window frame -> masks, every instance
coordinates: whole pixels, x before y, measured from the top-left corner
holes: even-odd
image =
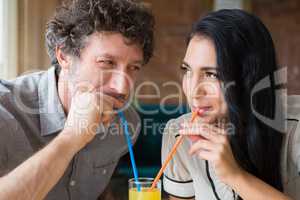
[[[9,79],[13,78],[17,76],[18,68],[18,12],[18,0],[0,0],[0,9],[1,9],[0,13],[1,17],[0,18],[2,25],[0,29],[2,38],[2,43],[0,48],[2,48],[1,52],[0,67],[0,79]]]

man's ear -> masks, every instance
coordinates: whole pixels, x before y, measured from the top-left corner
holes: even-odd
[[[71,65],[71,60],[70,56],[64,53],[60,47],[56,47],[55,51],[57,60],[59,64],[62,68],[64,70],[69,70],[69,69]]]

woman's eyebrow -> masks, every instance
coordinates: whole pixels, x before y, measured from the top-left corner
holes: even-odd
[[[201,69],[203,71],[216,71],[216,67],[212,66],[201,66],[200,70]],[[191,67],[187,62],[183,61],[182,60],[182,65],[186,67],[191,68]]]
[[[188,68],[192,68],[191,67],[187,62],[183,61],[182,60],[182,65]]]
[[[205,71],[216,71],[216,67],[210,66],[204,66],[200,68],[202,69],[200,70]]]

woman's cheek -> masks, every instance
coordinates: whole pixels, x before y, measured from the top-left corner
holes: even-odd
[[[221,104],[220,111],[221,115],[224,117],[226,117],[228,113],[228,107],[226,102],[222,94],[222,100],[220,104]]]
[[[211,114],[210,112],[210,116],[208,120],[210,123],[214,122],[223,115],[224,109],[223,95],[218,83],[211,83],[209,90],[209,100],[213,108]]]
[[[190,102],[190,95],[188,91],[188,87],[186,78],[184,76],[182,83],[183,92],[186,97],[188,102]]]
[[[217,95],[217,99],[216,97],[214,104],[215,110],[215,114],[219,120],[220,119],[221,119],[227,116],[228,110],[228,108],[222,93],[221,92]]]

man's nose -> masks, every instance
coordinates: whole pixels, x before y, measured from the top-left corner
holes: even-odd
[[[113,90],[119,95],[124,97],[124,98],[128,97],[130,90],[130,81],[129,76],[125,73],[127,72],[121,71],[116,71],[118,72],[114,72],[111,77],[109,87]]]

